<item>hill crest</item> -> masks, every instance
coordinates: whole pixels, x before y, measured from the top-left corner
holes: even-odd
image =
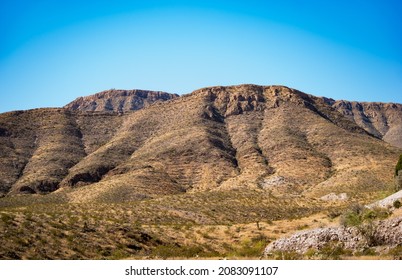
[[[111,89],[88,96],[78,98],[63,107],[73,111],[77,110],[84,111],[104,111],[125,112],[137,110],[158,101],[164,101],[179,97],[179,95],[159,91],[137,90],[139,89],[129,90],[121,90]]]

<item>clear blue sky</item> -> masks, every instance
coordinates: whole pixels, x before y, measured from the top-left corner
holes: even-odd
[[[60,107],[80,96],[88,95],[111,88],[160,90],[180,94],[190,92],[200,87],[249,83],[264,85],[279,84],[289,86],[315,95],[341,99],[364,101],[402,102],[402,1],[377,0],[373,1],[311,1],[307,0],[283,1],[141,1],[103,0],[91,1],[1,0],[0,5],[0,112],[41,107]]]

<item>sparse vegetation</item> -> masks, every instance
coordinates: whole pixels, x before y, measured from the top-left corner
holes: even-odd
[[[328,242],[326,245],[319,250],[312,250],[306,253],[305,257],[312,259],[333,260],[339,260],[345,257],[346,256],[351,256],[353,251],[344,249],[339,243],[335,242]]]
[[[389,210],[382,208],[376,208],[370,209],[358,204],[355,204],[350,207],[350,209],[344,213],[341,217],[340,221],[341,225],[346,226],[360,226],[367,222],[371,222],[377,219],[383,219],[387,218],[390,214]]]
[[[397,245],[397,246],[393,248],[388,251],[388,255],[392,256],[393,259],[398,260],[402,260],[402,245]]]
[[[181,246],[176,244],[177,245],[173,244],[169,245],[159,245],[152,251],[152,255],[157,258],[167,259],[182,258],[200,258],[213,257],[217,256],[217,252],[205,251],[205,247],[197,246],[184,246],[186,245]]]
[[[373,222],[374,220],[378,220],[385,219],[391,214],[389,210],[384,208],[378,208],[380,207],[370,209],[360,205],[352,205],[348,211],[342,215],[340,221],[341,225],[351,227],[356,227],[366,239],[369,246],[377,246],[377,241],[375,235],[375,228]]]
[[[273,252],[272,257],[272,259],[279,260],[299,260],[304,259],[304,257],[303,255],[293,251],[276,251],[278,252]]]
[[[402,170],[402,156],[401,154],[395,168],[395,176],[398,176],[399,171]]]
[[[340,216],[343,213],[338,209],[330,209],[328,212],[327,216],[331,219],[334,219]]]

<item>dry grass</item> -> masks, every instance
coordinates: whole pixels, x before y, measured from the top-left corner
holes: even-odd
[[[142,203],[142,205],[118,204],[37,204],[23,207],[11,208],[4,208],[0,213],[1,218],[0,223],[1,246],[0,255],[2,259],[93,259],[138,258],[258,258],[267,243],[285,232],[290,232],[311,223],[309,219],[272,221],[261,221],[249,223],[233,223],[222,225],[212,220],[209,213],[204,213],[204,217],[180,209],[174,210],[175,205],[166,210],[163,206],[156,209],[155,204]],[[325,217],[314,216],[314,221],[311,225],[324,223]]]

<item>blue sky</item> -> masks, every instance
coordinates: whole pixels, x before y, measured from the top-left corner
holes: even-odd
[[[45,1],[2,0],[0,4],[0,112],[41,107],[60,107],[76,98],[112,88],[125,89],[150,89],[182,94],[207,86],[249,83],[264,85],[286,85],[314,95],[342,99],[362,101],[402,102],[402,1],[322,1],[302,0],[288,1],[123,1],[119,0],[109,1]]]

